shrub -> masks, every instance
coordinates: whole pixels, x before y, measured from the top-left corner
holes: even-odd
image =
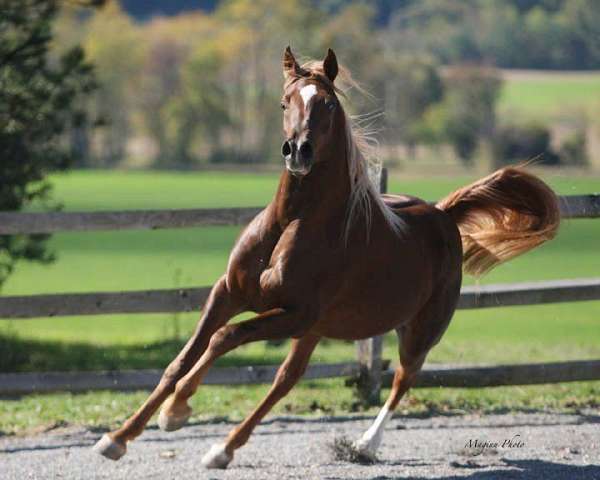
[[[497,73],[494,69],[475,66],[450,68],[447,72],[445,80],[447,92],[443,107],[445,111],[445,136],[454,149],[459,158],[469,164],[481,140],[490,138],[495,130],[496,118],[496,106],[501,86],[501,80]]]
[[[560,159],[556,152],[553,151],[550,144],[551,136],[549,129],[546,127],[538,125],[533,125],[519,126],[512,125],[500,127],[496,130],[493,141],[493,155],[495,163],[499,166],[508,164],[512,164],[532,159],[537,159],[541,164],[548,165],[556,165],[560,163]]]
[[[586,147],[586,138],[585,131],[579,130],[572,135],[563,142],[559,150],[560,162],[562,165],[575,166],[584,166],[588,165],[588,159]]]

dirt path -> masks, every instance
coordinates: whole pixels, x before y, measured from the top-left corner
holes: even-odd
[[[9,437],[0,438],[0,479],[7,479],[152,479],[281,479],[285,478],[316,479],[349,479],[466,478],[475,480],[494,479],[600,479],[600,412],[589,412],[580,415],[534,414],[438,417],[422,419],[396,417],[388,426],[379,455],[381,461],[374,465],[361,465],[335,460],[330,445],[336,437],[346,436],[354,440],[370,423],[370,419],[326,418],[311,420],[296,418],[275,418],[259,427],[247,446],[238,452],[229,469],[224,471],[206,470],[200,466],[200,458],[214,442],[221,440],[231,427],[229,423],[191,425],[176,433],[166,433],[150,428],[135,442],[131,444],[127,455],[117,463],[103,459],[92,452],[91,447],[100,434],[81,429],[70,428],[25,438]],[[482,449],[475,446],[476,441],[500,444]],[[501,445],[508,439],[514,446]]]

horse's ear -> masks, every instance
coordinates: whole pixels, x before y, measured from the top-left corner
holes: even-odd
[[[332,49],[329,48],[326,56],[323,62],[323,69],[325,74],[330,81],[333,83],[338,73],[338,65],[336,56]]]
[[[289,45],[285,50],[283,58],[283,74],[286,79],[291,76],[305,76],[306,71],[300,67],[295,58]]]

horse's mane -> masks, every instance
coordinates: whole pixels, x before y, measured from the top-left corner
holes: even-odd
[[[363,215],[367,230],[367,238],[369,238],[374,207],[381,212],[386,222],[398,236],[404,228],[404,222],[383,201],[380,195],[379,188],[372,179],[379,178],[382,168],[382,162],[378,155],[378,144],[372,124],[377,115],[349,115],[343,109],[345,118],[347,149],[348,154],[347,159],[351,194],[348,205],[344,230],[344,241],[347,242],[353,223]],[[322,61],[311,60],[304,63],[301,67],[309,76],[324,83],[334,90],[336,94],[344,99],[348,99],[346,92],[353,89],[358,91],[365,95],[370,96],[352,76],[346,68],[340,65],[335,86],[324,74]],[[290,76],[286,82],[291,82],[301,77]]]

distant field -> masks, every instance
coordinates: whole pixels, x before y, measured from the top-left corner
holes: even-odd
[[[79,291],[143,289],[210,284],[222,273],[239,227],[215,227],[177,230],[73,233],[55,235],[50,243],[60,259],[50,266],[22,263],[4,287],[3,295]],[[164,367],[186,340],[199,314],[177,315],[124,315],[0,321],[0,371],[114,369]],[[429,361],[461,363],[551,361],[600,357],[600,302],[577,303],[534,307],[515,307],[458,312],[442,342],[432,352]],[[69,211],[147,208],[185,208],[264,205],[270,200],[277,182],[277,175],[206,173],[104,172],[84,171],[55,177],[56,195]],[[0,401],[0,432],[15,432],[68,422],[107,426],[126,416],[142,399],[145,393],[99,393],[80,395],[65,394],[32,396],[20,401]],[[460,389],[428,389],[414,393],[402,408],[413,413],[462,409],[492,411],[505,408],[572,408],[597,404],[600,394],[598,382],[573,385],[464,391]],[[600,220],[566,221],[557,240],[492,272],[482,283],[599,276],[600,269]],[[284,413],[343,413],[356,408],[351,392],[341,380],[304,382],[275,410]],[[225,414],[237,419],[261,398],[266,386],[237,388],[203,387],[193,401],[199,417]],[[431,199],[438,198],[473,179],[467,178],[403,180],[401,175],[392,175],[389,192],[405,192]],[[221,365],[270,364],[280,362],[287,352],[287,343],[277,347],[263,342],[238,349],[219,361]],[[545,176],[557,191],[566,194],[600,192],[600,178]],[[323,341],[316,351],[312,361],[336,362],[354,359],[355,345],[345,342]],[[384,358],[397,359],[395,337],[386,336]]]
[[[583,114],[587,114],[592,122],[598,122],[597,112],[600,111],[600,72],[557,72],[514,70],[503,70],[502,74],[505,80],[499,104],[499,110],[502,115],[518,116],[517,120],[534,120],[548,122],[564,117],[577,117]]]

